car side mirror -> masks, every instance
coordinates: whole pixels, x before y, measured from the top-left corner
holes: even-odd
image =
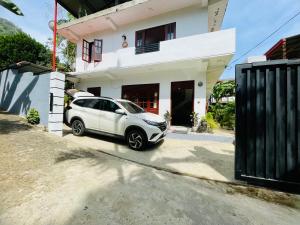
[[[118,109],[114,112],[117,114],[122,115],[127,115],[125,111],[122,109]]]

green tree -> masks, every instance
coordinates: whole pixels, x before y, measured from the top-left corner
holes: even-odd
[[[218,102],[224,97],[230,97],[235,95],[235,81],[229,80],[231,81],[223,81],[219,82],[214,86],[212,96],[216,101],[216,103],[220,103]]]
[[[224,97],[230,97],[235,96],[235,81],[222,81],[224,82],[219,82],[214,86],[212,95],[210,96],[214,98],[216,102],[212,104],[209,106],[209,110],[212,114],[214,119],[223,127],[229,128],[230,129],[234,129],[235,125],[235,102],[223,103],[219,101]]]
[[[7,9],[13,13],[20,16],[24,16],[23,15],[22,11],[18,8],[19,7],[12,2],[13,1],[7,0],[0,0],[0,5]]]
[[[1,18],[0,19],[0,35],[16,34],[17,33],[22,32],[22,30],[16,26],[11,22],[5,19]]]
[[[24,61],[28,61],[37,64],[50,67],[51,65],[51,51],[40,43],[35,40],[28,35],[24,33],[16,33],[18,34],[0,36],[0,68],[2,68],[17,62]]]
[[[74,67],[76,56],[76,44],[73,43],[67,40],[62,36],[61,37],[58,33],[56,41],[57,43],[57,50],[58,54],[60,54],[62,61],[63,62],[57,63],[57,68],[59,71],[68,72],[74,71]],[[71,21],[75,19],[76,18],[69,13],[68,13],[66,18],[58,20],[58,25],[60,25]],[[53,47],[53,39],[49,38],[47,43],[48,47],[52,49]],[[51,29],[53,30],[53,26]]]

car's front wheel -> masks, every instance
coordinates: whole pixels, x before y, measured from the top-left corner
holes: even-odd
[[[84,134],[85,128],[85,127],[82,121],[77,119],[73,121],[72,124],[72,131],[73,135],[78,136],[82,136]]]
[[[129,147],[134,150],[139,151],[143,150],[145,148],[147,141],[145,136],[141,131],[137,130],[131,130],[127,135],[127,142]]]

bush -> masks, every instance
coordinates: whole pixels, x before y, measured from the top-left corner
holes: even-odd
[[[207,113],[205,118],[208,124],[208,125],[211,129],[215,129],[219,127],[218,123],[214,120],[213,115],[209,112]]]
[[[221,127],[229,129],[234,129],[235,125],[235,102],[229,102],[231,103],[222,104],[218,104],[212,105],[209,107],[209,111],[213,117],[221,126]]]
[[[27,115],[27,119],[28,123],[35,125],[35,124],[39,124],[40,122],[40,118],[39,113],[36,109],[32,108],[33,109],[30,109],[28,114]]]

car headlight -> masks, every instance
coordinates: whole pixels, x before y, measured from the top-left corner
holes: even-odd
[[[151,121],[144,119],[144,123],[145,122],[150,125],[155,126],[159,126],[159,123],[152,121]]]

